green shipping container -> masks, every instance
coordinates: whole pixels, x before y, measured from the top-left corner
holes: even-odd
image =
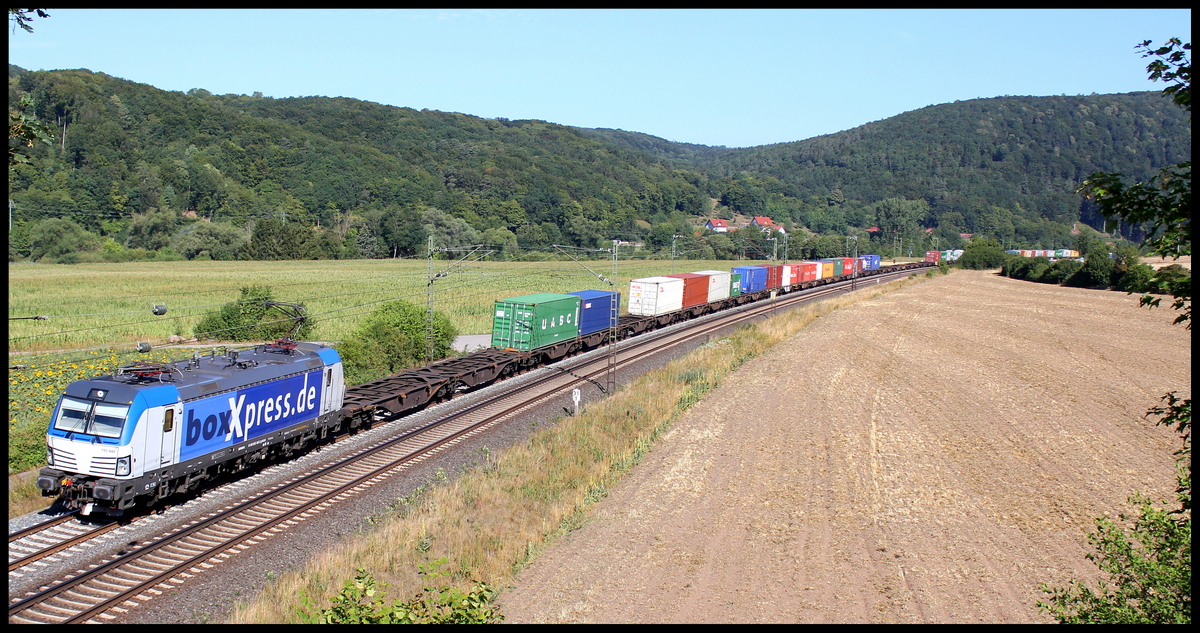
[[[739,296],[741,293],[740,287],[741,283],[741,273],[733,272],[731,275],[730,297]]]
[[[833,259],[824,259],[819,261],[825,262],[829,262],[833,264],[833,276],[839,276],[844,274],[844,260],[835,258]]]
[[[491,345],[495,348],[509,348],[525,352],[577,337],[579,332],[578,322],[581,302],[580,296],[554,293],[537,293],[497,300],[495,304]]]

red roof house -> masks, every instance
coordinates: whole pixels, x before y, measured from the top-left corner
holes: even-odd
[[[728,221],[723,219],[714,219],[709,220],[705,225],[705,228],[719,233],[729,232],[730,228]]]

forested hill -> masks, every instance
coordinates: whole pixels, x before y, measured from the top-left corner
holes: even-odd
[[[1125,94],[1046,97],[1007,97],[969,100],[919,109],[843,132],[802,141],[738,150],[696,166],[710,173],[748,172],[776,177],[794,192],[818,192],[840,189],[847,199],[873,201],[892,197],[927,200],[932,206],[932,219],[960,213],[966,221],[965,229],[980,230],[979,219],[992,205],[1016,211],[1019,207],[1033,215],[1069,224],[1079,218],[1081,201],[1074,188],[1096,171],[1118,172],[1144,180],[1164,166],[1191,159],[1190,116],[1157,91]],[[1100,219],[1084,215],[1094,225]]]
[[[798,142],[742,149],[676,143],[638,132],[577,128],[533,120],[486,119],[468,115],[388,106],[342,97],[265,98],[260,95],[213,95],[202,89],[175,93],[85,70],[28,71],[9,65],[9,104],[30,95],[33,112],[57,131],[54,142],[33,148],[30,162],[9,171],[13,213],[9,256],[38,256],[29,236],[46,219],[66,219],[123,247],[156,250],[169,245],[186,256],[232,257],[257,219],[272,218],[283,226],[318,226],[319,245],[299,255],[341,257],[418,255],[430,234],[440,246],[466,240],[534,247],[570,243],[591,248],[618,237],[662,246],[661,236],[688,230],[687,221],[719,215],[769,215],[789,228],[803,227],[822,234],[845,234],[884,222],[899,232],[935,227],[948,239],[960,232],[984,232],[1047,248],[1069,239],[1069,225],[1081,216],[1081,202],[1073,189],[1091,171],[1118,171],[1143,179],[1163,165],[1190,159],[1190,119],[1157,92],[1079,97],[1007,97],[933,106],[836,134]],[[205,248],[180,237],[193,232],[224,241],[222,248]],[[240,256],[278,257],[260,249]],[[891,222],[900,207],[908,224]],[[200,218],[213,221],[200,232],[195,224]]]

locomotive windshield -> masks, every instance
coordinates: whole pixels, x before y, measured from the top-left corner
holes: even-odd
[[[82,400],[65,396],[60,401],[59,414],[54,422],[54,429],[69,433],[80,433],[109,438],[120,438],[129,410],[129,406]]]

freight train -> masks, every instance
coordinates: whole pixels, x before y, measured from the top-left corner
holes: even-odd
[[[620,292],[587,290],[569,294],[543,293],[497,300],[490,348],[347,388],[338,351],[317,343],[293,342],[288,338],[242,351],[226,348],[172,363],[137,363],[120,368],[113,374],[70,383],[54,408],[47,433],[47,464],[36,479],[43,496],[59,496],[67,509],[79,509],[81,513],[117,516],[138,505],[149,507],[172,495],[190,495],[220,476],[243,471],[300,453],[335,435],[362,430],[464,392],[605,344],[716,311],[846,279],[853,273],[865,277],[887,272],[927,267],[926,262],[880,267],[878,260],[848,258],[791,265],[757,266],[631,280],[628,314],[619,315]]]

